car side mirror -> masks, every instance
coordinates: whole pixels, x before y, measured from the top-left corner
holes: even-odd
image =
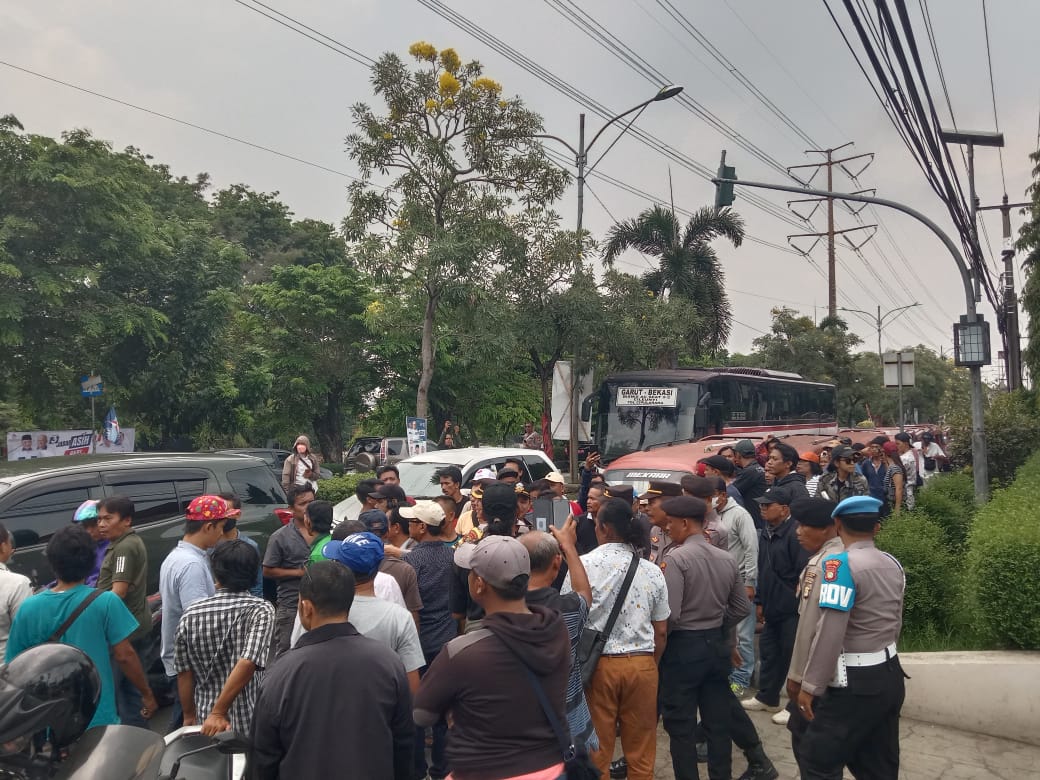
[[[581,405],[580,416],[581,421],[586,422],[590,421],[593,401],[595,396],[589,395],[584,398]]]

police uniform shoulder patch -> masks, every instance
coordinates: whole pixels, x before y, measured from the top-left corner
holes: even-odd
[[[851,610],[855,602],[855,584],[849,566],[847,550],[825,558],[822,563],[823,579],[820,590],[819,607],[824,608],[845,611]]]

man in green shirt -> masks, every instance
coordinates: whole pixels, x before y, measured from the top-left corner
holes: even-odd
[[[138,627],[129,637],[131,645],[138,655],[145,672],[152,659],[152,620],[147,601],[148,558],[144,543],[133,529],[134,503],[126,496],[112,496],[100,500],[97,507],[99,532],[109,543],[98,575],[97,588],[104,591],[111,591],[121,599],[138,623]],[[114,673],[117,710],[122,723],[147,728],[147,721],[141,716],[142,700],[139,691],[116,667]]]
[[[333,505],[330,501],[316,500],[308,504],[305,511],[305,527],[312,540],[308,565],[323,560],[322,551],[324,545],[330,541],[333,522]]]

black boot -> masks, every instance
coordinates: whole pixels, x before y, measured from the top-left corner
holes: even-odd
[[[737,780],[776,780],[780,775],[765,753],[762,744],[759,743],[753,747],[743,752],[748,762],[748,766],[744,773]]]
[[[627,777],[628,766],[625,757],[621,756],[620,758],[610,763],[609,770],[610,777],[614,780],[622,780]]]

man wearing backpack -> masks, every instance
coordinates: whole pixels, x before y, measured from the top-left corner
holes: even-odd
[[[58,579],[54,587],[26,599],[19,608],[11,627],[5,659],[8,663],[25,649],[49,642],[61,642],[81,649],[94,663],[101,682],[98,706],[88,727],[119,724],[112,670],[112,660],[118,665],[123,674],[140,692],[143,703],[141,715],[148,719],[156,713],[158,705],[150,689],[139,659],[128,638],[138,629],[138,622],[120,598],[112,592],[92,589],[83,583],[94,567],[96,546],[90,535],[78,524],[59,528],[47,543],[46,556]]]

